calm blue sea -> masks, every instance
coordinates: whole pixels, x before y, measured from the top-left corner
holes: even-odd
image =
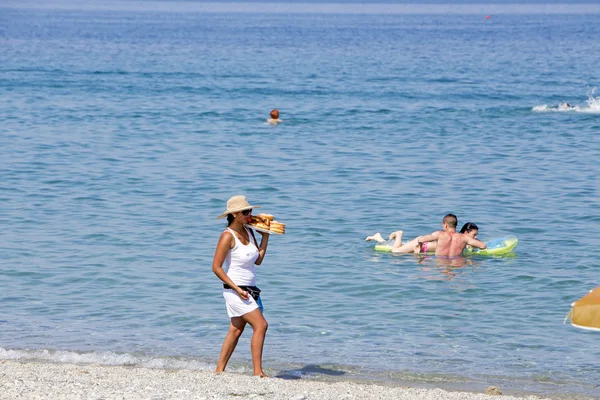
[[[231,195],[242,194],[287,225],[287,234],[273,237],[258,276],[269,327],[264,356],[267,373],[286,378],[360,380],[474,391],[494,384],[507,393],[529,393],[580,398],[600,396],[600,335],[562,324],[572,303],[600,283],[600,193],[600,64],[600,6],[495,5],[491,13],[482,6],[462,4],[451,14],[443,6],[384,6],[252,4],[150,3],[9,3],[0,12],[0,358],[213,370],[229,324],[218,280],[211,271],[212,256],[225,222],[216,219]],[[402,229],[407,239],[436,230],[448,211],[479,225],[481,240],[516,234],[520,241],[512,256],[500,258],[472,258],[461,268],[448,268],[432,257],[375,253],[365,236]],[[248,330],[231,360],[231,371],[251,372]],[[264,123],[271,108],[279,108],[284,123],[274,127]],[[565,112],[557,108],[564,101],[574,106]]]

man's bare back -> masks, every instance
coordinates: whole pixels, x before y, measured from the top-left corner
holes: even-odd
[[[443,231],[437,231],[430,234],[418,238],[418,243],[421,244],[425,242],[437,241],[436,256],[453,257],[459,256],[467,245],[483,249],[487,246],[482,242],[468,235],[456,232],[457,218],[452,214],[447,214],[442,221]]]
[[[451,231],[449,232],[441,232],[438,238],[436,251],[436,255],[441,256],[454,257],[462,254],[462,252],[468,243],[468,238],[466,235]]]

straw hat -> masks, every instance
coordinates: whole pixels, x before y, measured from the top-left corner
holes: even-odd
[[[225,217],[229,214],[246,210],[258,208],[261,208],[261,206],[253,206],[248,203],[246,196],[241,195],[237,195],[230,198],[227,202],[227,207],[225,212],[217,217],[218,220]]]

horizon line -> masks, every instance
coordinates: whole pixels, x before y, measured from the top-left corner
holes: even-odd
[[[425,4],[405,3],[321,3],[299,2],[290,3],[267,1],[252,2],[248,1],[233,1],[229,2],[201,1],[138,0],[125,2],[116,0],[105,0],[94,2],[82,2],[63,0],[5,0],[0,8],[29,9],[40,9],[62,11],[133,11],[174,13],[181,12],[212,13],[288,14],[365,14],[369,15],[382,14],[408,15],[415,14],[446,14],[461,15],[492,14],[498,15],[505,14],[595,14],[600,13],[600,4],[580,3],[513,3],[509,4],[489,3],[429,3]]]

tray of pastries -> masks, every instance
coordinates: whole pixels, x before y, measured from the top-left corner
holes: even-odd
[[[274,220],[274,216],[270,214],[262,213],[251,217],[251,221],[245,226],[247,226],[257,231],[272,234],[285,234],[285,224],[281,222]]]

